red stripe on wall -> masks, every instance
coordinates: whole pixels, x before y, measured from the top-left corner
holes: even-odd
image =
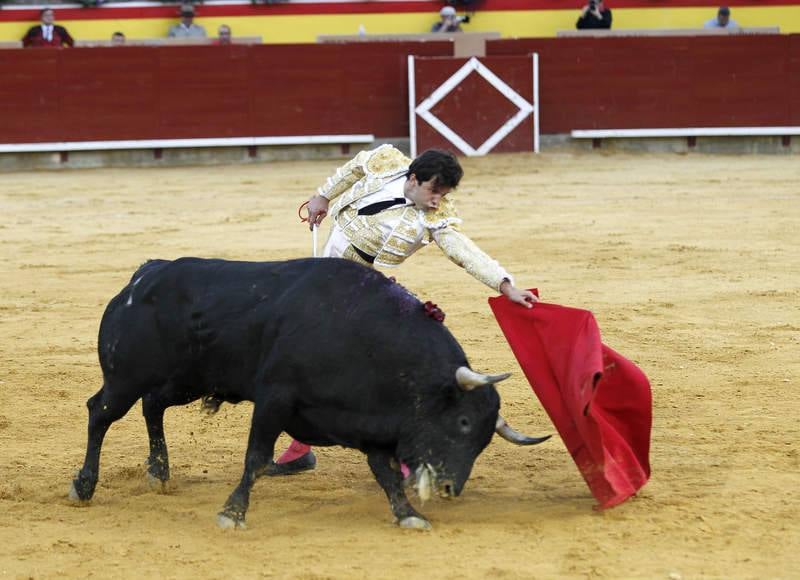
[[[198,17],[252,17],[259,16],[394,13],[438,12],[442,5],[441,1],[399,2],[326,3],[253,5],[249,4],[217,6],[198,5],[196,9]],[[97,8],[55,8],[58,20],[96,20],[121,19],[177,18],[178,7],[171,6],[134,7],[108,5]],[[606,5],[612,9],[639,8],[663,9],[693,7],[718,7],[722,2],[732,7],[800,6],[798,0],[764,0],[757,2],[750,0],[609,0]],[[469,5],[468,11],[507,11],[560,10],[577,11],[585,4],[584,0],[561,2],[554,0],[477,0]],[[39,21],[39,10],[29,9],[5,9],[0,12],[0,22]]]

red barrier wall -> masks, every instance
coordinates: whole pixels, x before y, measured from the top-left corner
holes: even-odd
[[[445,41],[360,44],[85,48],[66,50],[0,50],[0,143],[106,140],[372,133],[381,138],[408,136],[407,55],[444,56],[452,54],[452,43]],[[541,133],[566,133],[573,129],[785,125],[800,126],[800,35],[748,36],[699,37],[575,38],[500,40],[487,43],[487,55],[520,55],[535,51],[540,54]]]
[[[800,35],[748,36],[731,36],[522,39],[489,41],[486,55],[507,55],[537,52],[540,58],[541,133],[566,133],[573,129],[605,129],[725,126],[799,126],[800,119]]]
[[[408,134],[407,54],[425,56],[452,55],[452,42],[386,43],[363,44],[149,47],[0,50],[0,143],[215,137],[347,134],[367,133],[394,137]]]

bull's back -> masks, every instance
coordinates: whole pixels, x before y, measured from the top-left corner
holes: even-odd
[[[297,398],[309,406],[365,409],[404,404],[416,387],[440,375],[442,380],[465,362],[463,351],[443,325],[425,316],[420,302],[402,287],[376,271],[348,261],[331,258],[294,260],[283,262],[243,262],[186,258],[173,261],[154,261],[143,265],[109,306],[101,324],[99,347],[103,371],[139,383],[156,384],[171,380],[234,399],[252,399],[255,385],[265,383],[290,385]]]
[[[347,261],[334,259],[310,259],[279,262],[241,262],[213,259],[181,258],[173,261],[155,260],[147,262],[136,271],[127,285],[109,304],[102,319],[98,344],[101,365],[105,373],[155,383],[174,378],[207,384],[221,389],[252,381],[262,360],[281,336],[280,330],[285,321],[316,320],[321,316],[320,308],[329,308],[332,301],[352,300],[340,290],[346,288],[348,293],[363,283],[363,276],[383,278],[380,274]],[[148,370],[149,376],[143,377],[143,369]]]

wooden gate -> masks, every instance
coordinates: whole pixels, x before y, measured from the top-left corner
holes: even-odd
[[[408,56],[410,145],[412,156],[425,149],[432,148],[456,149],[466,156],[478,156],[493,152],[539,151],[538,68],[538,54],[524,56],[469,58],[432,57],[424,58]]]

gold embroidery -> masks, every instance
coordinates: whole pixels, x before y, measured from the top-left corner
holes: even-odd
[[[350,245],[343,251],[342,258],[350,260],[361,264],[371,268],[373,267],[373,264],[362,258],[354,249],[352,245]]]
[[[406,258],[406,256],[400,256],[392,254],[385,252],[381,252],[377,258],[376,256],[375,264],[382,267],[396,267],[400,265]]]
[[[418,249],[425,233],[419,221],[419,211],[413,207],[405,207],[399,221],[385,241],[376,259],[376,264],[388,266],[397,266]]]
[[[370,151],[363,151],[358,154],[351,160],[337,169],[334,175],[328,178],[323,186],[318,189],[319,194],[331,200],[335,199],[345,192],[352,188],[365,175],[364,164],[369,157]]]
[[[460,232],[451,227],[433,231],[432,235],[437,244],[451,261],[462,267],[471,275],[488,286],[497,290],[504,279],[508,279],[513,285],[513,279],[507,271],[501,267],[497,261],[493,259],[484,252],[469,238]]]
[[[372,174],[377,177],[381,177],[398,172],[401,169],[405,171],[411,163],[410,159],[397,149],[390,145],[383,145],[373,151],[366,163],[365,167],[367,172]]]
[[[453,201],[448,197],[443,197],[437,210],[428,210],[423,212],[422,219],[423,225],[427,228],[442,228],[459,224],[463,221],[459,217]]]

